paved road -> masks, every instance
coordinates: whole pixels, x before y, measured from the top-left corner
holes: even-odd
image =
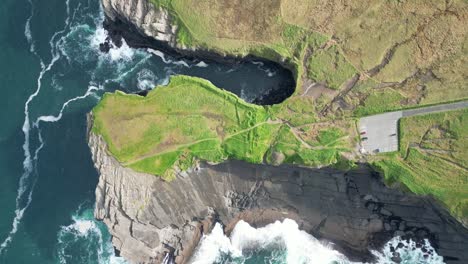
[[[398,138],[397,134],[398,124],[398,120],[403,117],[426,114],[435,112],[439,112],[467,108],[468,106],[468,101],[439,105],[407,110],[385,113],[361,118],[359,122],[359,130],[366,133],[360,137],[367,137],[367,140],[363,140],[361,143],[361,150],[366,153],[386,152],[397,151],[398,149]]]

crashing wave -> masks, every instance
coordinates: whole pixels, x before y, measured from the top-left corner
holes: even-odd
[[[79,209],[72,217],[72,223],[67,226],[62,226],[58,232],[56,252],[59,263],[67,264],[65,263],[114,264],[124,264],[127,262],[122,258],[116,256],[110,240],[110,236],[104,224],[96,221],[94,218],[92,209],[81,210]]]
[[[295,221],[286,218],[283,222],[278,221],[261,228],[254,228],[242,220],[238,222],[229,238],[225,235],[221,225],[217,223],[210,234],[203,237],[191,261],[192,264],[239,263],[306,264],[314,263],[321,264],[356,264],[360,262],[352,262],[339,252],[334,249],[332,244],[321,241],[301,230]],[[407,241],[397,237],[387,243],[380,252],[376,251],[371,252],[375,255],[378,264],[388,264],[395,263],[392,259],[396,250],[402,264],[443,264],[443,258],[435,253],[428,241],[418,248],[413,240]]]

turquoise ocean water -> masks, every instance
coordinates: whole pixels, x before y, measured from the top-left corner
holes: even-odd
[[[115,256],[110,241],[110,236],[104,225],[93,219],[94,189],[99,177],[93,166],[86,142],[86,114],[99,100],[103,93],[119,89],[129,92],[135,92],[168,82],[169,75],[179,73],[204,77],[250,101],[269,90],[275,88],[281,78],[274,67],[268,67],[258,62],[232,66],[196,61],[175,60],[156,50],[134,50],[125,45],[111,50],[109,54],[100,53],[98,47],[106,37],[106,33],[102,28],[103,15],[98,0],[4,0],[0,8],[0,104],[2,108],[0,118],[0,263],[124,263],[123,259]],[[204,239],[194,260],[198,263],[291,263],[310,262],[310,256],[324,256],[317,263],[329,263],[345,261],[339,254],[298,230],[294,223],[286,222],[266,229],[253,230],[245,225],[240,225],[235,233],[236,237],[227,238],[217,229]],[[289,241],[303,241],[309,246],[308,250],[292,245]],[[290,230],[272,237],[265,236],[265,230],[269,233],[273,230]],[[423,263],[420,258],[408,259],[409,263]],[[297,235],[295,239],[285,236],[291,232]],[[435,258],[432,263],[440,263],[440,258]],[[244,237],[252,233],[255,237]]]

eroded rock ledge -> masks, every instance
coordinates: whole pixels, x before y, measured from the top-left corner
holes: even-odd
[[[121,255],[132,263],[160,263],[169,251],[177,263],[187,263],[203,233],[208,233],[215,220],[224,223],[228,233],[238,220],[242,219],[254,226],[262,226],[286,218],[295,219],[301,228],[317,237],[334,242],[337,248],[353,260],[367,261],[371,260],[370,248],[378,248],[393,236],[400,235],[416,240],[428,238],[448,263],[465,263],[468,259],[468,231],[429,198],[405,194],[397,190],[385,187],[378,175],[365,165],[346,173],[331,169],[312,169],[284,166],[251,165],[237,160],[217,165],[202,165],[200,170],[179,174],[173,182],[165,182],[154,176],[135,172],[122,166],[108,153],[106,144],[100,137],[90,132],[89,144],[96,167],[101,175],[96,191],[95,217],[107,225],[113,237],[112,242]]]

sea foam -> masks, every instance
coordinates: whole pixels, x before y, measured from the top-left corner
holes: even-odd
[[[115,256],[115,252],[110,240],[110,234],[107,232],[104,224],[99,222],[94,219],[92,209],[86,209],[82,210],[79,208],[72,217],[72,223],[66,226],[62,226],[57,236],[57,252],[56,252],[59,263],[76,263],[117,264],[125,264],[126,262],[123,258]]]
[[[322,241],[301,230],[296,222],[286,218],[283,222],[278,221],[261,228],[254,228],[242,220],[237,223],[229,238],[224,234],[221,224],[216,224],[211,233],[203,237],[190,263],[197,264],[230,263],[253,263],[260,253],[270,252],[270,256],[265,257],[271,264],[309,264],[313,263],[320,264],[357,264],[361,262],[352,262],[341,253],[334,249],[333,244]],[[390,249],[395,249],[399,243],[401,247],[397,249],[403,264],[443,264],[443,258],[435,253],[429,242],[425,241],[426,252],[433,252],[429,255],[424,253],[420,248],[416,248],[414,241],[403,240],[397,236],[390,241],[379,251],[372,251],[378,264],[393,264],[392,258],[393,254]]]

